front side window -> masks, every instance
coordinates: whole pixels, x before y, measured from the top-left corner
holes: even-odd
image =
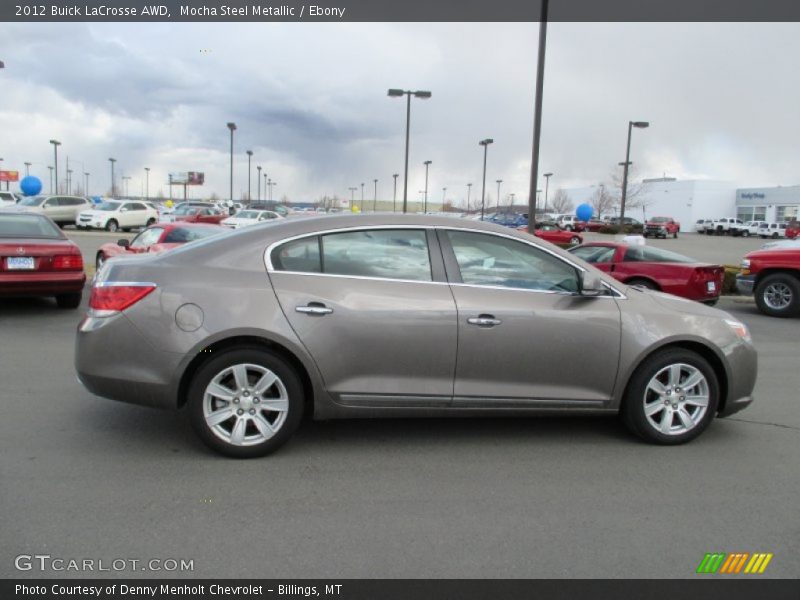
[[[579,246],[569,252],[588,262],[593,264],[598,263],[607,263],[612,261],[616,252],[616,247],[612,246]]]
[[[488,234],[458,231],[447,231],[459,268],[463,283],[477,285],[495,286],[567,293],[575,293],[579,290],[577,272],[573,266],[550,254],[528,244],[508,238]]]
[[[153,244],[156,243],[164,230],[163,228],[155,227],[144,231],[134,238],[130,245],[133,248],[139,248],[148,247]]]
[[[373,230],[336,233],[323,235],[321,239],[323,272],[328,274],[385,278],[418,281],[432,281],[432,275],[425,230]]]

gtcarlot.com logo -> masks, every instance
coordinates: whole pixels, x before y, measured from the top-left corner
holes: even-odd
[[[773,553],[748,553],[706,553],[696,571],[699,574],[763,574],[773,557]]]

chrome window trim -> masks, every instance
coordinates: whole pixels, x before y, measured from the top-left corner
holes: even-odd
[[[308,237],[314,237],[337,233],[380,229],[387,230],[446,230],[472,232],[505,238],[522,243],[544,252],[582,272],[587,272],[587,269],[558,254],[539,244],[507,234],[468,227],[460,227],[445,225],[403,225],[362,225],[321,230],[299,234],[280,239],[270,244],[264,252],[264,263],[269,274],[286,274],[323,277],[332,277],[376,281],[388,281],[409,283],[445,285],[482,288],[565,295],[577,295],[567,292],[561,292],[508,287],[458,283],[362,276],[332,274],[281,270],[275,269],[271,261],[271,255],[273,250],[280,245]],[[598,296],[597,298],[627,299],[627,296],[615,287],[603,281],[603,285],[615,294],[614,296]]]

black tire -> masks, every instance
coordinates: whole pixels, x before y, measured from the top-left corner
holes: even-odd
[[[106,260],[103,256],[102,252],[98,252],[96,256],[95,267],[98,272]]]
[[[748,230],[742,230],[741,232],[741,236],[746,238],[749,237],[750,234]]]
[[[66,309],[75,309],[79,307],[81,303],[82,297],[82,293],[73,293],[71,294],[61,294],[56,296],[56,301],[59,308]]]
[[[188,393],[188,407],[192,427],[203,442],[210,448],[226,456],[236,458],[252,458],[264,456],[274,451],[287,442],[301,422],[304,408],[304,395],[302,383],[294,368],[278,355],[268,350],[256,347],[243,347],[226,351],[212,358],[200,367],[192,379]],[[272,437],[253,445],[237,445],[221,438],[210,428],[204,415],[204,397],[207,386],[216,376],[227,368],[242,364],[254,365],[272,371],[284,386],[288,399],[286,416],[279,428]],[[244,416],[247,428],[251,427],[248,417]]]
[[[575,236],[573,236],[570,240],[570,244],[575,245],[581,244],[580,243],[581,241],[579,237]]]
[[[778,232],[774,232],[772,235],[772,239],[778,239],[779,235]]]
[[[149,227],[153,225],[157,222],[155,218],[150,218],[147,222],[145,226],[145,227]]]
[[[673,239],[677,239],[678,237],[678,233],[677,231],[673,233]]]
[[[757,283],[754,294],[757,307],[763,314],[774,317],[788,318],[800,314],[800,280],[788,273],[773,273],[763,278]],[[781,297],[786,301],[785,306],[780,306]]]
[[[636,370],[628,383],[621,410],[622,417],[627,427],[637,436],[650,443],[662,445],[677,445],[691,441],[702,433],[715,417],[719,403],[719,383],[713,369],[703,357],[692,351],[680,348],[671,348],[657,352],[645,360]],[[658,373],[667,367],[677,364],[687,365],[699,371],[705,379],[708,393],[708,401],[704,411],[697,419],[693,427],[681,433],[666,434],[657,429],[648,419],[645,413],[645,406],[648,400],[660,406],[660,400],[655,392],[648,390],[649,384]],[[664,396],[669,402],[673,402],[685,410],[699,410],[687,403],[679,402],[680,392],[673,392],[673,396]],[[676,420],[680,422],[680,418],[673,415],[670,423],[674,424]],[[655,413],[654,418],[660,414],[663,418],[663,413]]]
[[[627,285],[644,287],[644,288],[656,291],[660,289],[656,283],[651,280],[642,278],[634,278],[626,282]]]
[[[110,219],[107,223],[105,228],[108,232],[112,232],[113,233],[118,231],[119,229],[119,225],[117,221],[113,219]]]

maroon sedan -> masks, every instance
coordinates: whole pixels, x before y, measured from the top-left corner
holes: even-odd
[[[185,243],[223,233],[229,232],[229,229],[218,225],[188,222],[179,222],[177,223],[162,223],[151,226],[140,232],[133,240],[121,239],[116,243],[107,243],[102,245],[96,255],[96,266],[98,270],[106,260],[115,256],[133,253],[158,252],[168,250]]]
[[[54,222],[46,216],[33,213],[0,213],[0,296],[54,296],[60,308],[77,308],[80,304],[86,278],[83,268],[82,255],[77,245],[68,239]]]
[[[647,245],[609,242],[598,242],[587,244],[571,249],[572,253],[619,280],[629,285],[636,285],[668,293],[709,304],[716,304],[721,293],[724,276],[724,268],[720,265],[702,263],[676,253]]]
[[[567,244],[576,245],[582,243],[583,239],[581,235],[575,232],[565,230],[554,224],[546,223],[536,223],[534,235],[549,242],[557,244]],[[526,225],[518,228],[519,230],[527,232],[528,226]]]

